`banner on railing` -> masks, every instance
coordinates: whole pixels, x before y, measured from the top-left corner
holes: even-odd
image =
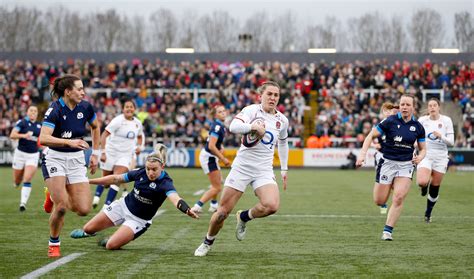
[[[344,166],[348,166],[352,161],[348,158],[351,152],[356,158],[359,153],[360,149],[335,148],[328,148],[324,149],[290,149],[288,167],[331,167],[340,168]],[[196,167],[200,167],[199,156],[201,149],[185,148],[169,148],[167,152],[167,167],[185,167],[189,168]],[[474,166],[474,150],[464,149],[453,149],[449,151],[451,163],[458,166]],[[7,149],[0,149],[0,166],[11,166],[13,159],[13,150]],[[145,165],[146,156],[152,152],[153,148],[147,148],[137,157],[137,167],[141,167]],[[365,167],[374,167],[374,149],[368,149]],[[226,149],[224,155],[227,158],[232,162],[237,154],[237,149]],[[278,167],[280,164],[278,153],[275,151],[274,160],[274,166]],[[85,156],[90,156],[91,152],[88,149]]]

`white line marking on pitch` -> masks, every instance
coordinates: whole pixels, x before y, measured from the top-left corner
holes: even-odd
[[[20,279],[28,279],[37,278],[55,269],[60,266],[65,264],[87,253],[74,253],[59,259],[51,263],[36,270],[21,277]]]
[[[166,212],[166,210],[160,209],[156,212],[156,213],[152,219],[159,217],[161,215]]]
[[[203,189],[199,190],[193,193],[193,197],[194,196],[202,195],[205,191],[206,190]]]
[[[286,218],[284,217],[293,218],[383,218],[381,217],[386,218],[386,215],[382,215],[382,214],[378,216],[372,215],[318,215],[310,215],[288,214],[278,214],[276,215],[272,215],[272,217],[281,217]],[[474,216],[436,216],[436,219],[473,219],[474,217]],[[399,217],[404,218],[422,218],[422,216],[404,216],[402,215]]]

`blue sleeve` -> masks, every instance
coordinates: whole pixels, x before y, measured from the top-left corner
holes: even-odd
[[[87,103],[87,120],[89,124],[92,124],[93,122],[96,118],[96,114],[95,114],[93,106],[89,103]]]
[[[54,107],[54,102],[48,109],[45,114],[44,118],[43,123],[42,125],[54,129],[55,127],[59,122],[60,117],[59,116],[59,109]]]
[[[173,193],[177,193],[177,192],[173,184],[172,180],[167,180],[159,187],[162,187],[163,191],[167,194],[165,195],[168,196]]]
[[[24,126],[24,121],[20,120],[18,121],[17,121],[14,128],[18,131],[21,131]]]
[[[210,136],[212,136],[217,138],[221,137],[220,136],[223,132],[224,127],[218,124],[213,124],[212,128],[211,126]]]
[[[124,174],[123,175],[124,180],[127,184],[127,182],[134,181],[138,180],[139,176],[139,170],[133,170],[128,172]]]
[[[417,125],[419,126],[417,140],[419,142],[425,142],[426,138],[425,140],[425,131],[423,125],[419,124],[421,125]]]
[[[391,123],[391,122],[390,118],[388,118],[382,121],[378,124],[377,123],[376,128],[382,136],[383,135],[388,131],[389,124]]]

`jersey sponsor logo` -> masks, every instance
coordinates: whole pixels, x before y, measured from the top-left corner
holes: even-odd
[[[84,116],[82,112],[79,112],[77,115],[77,119],[82,119]]]
[[[135,133],[133,131],[129,131],[126,135],[126,138],[130,139],[134,139],[135,137]]]
[[[409,130],[413,132],[414,131],[416,131],[416,127],[414,126],[410,126]]]
[[[156,183],[153,182],[149,184],[149,187],[153,189],[157,188],[156,187]]]
[[[435,133],[430,132],[432,133],[430,133],[426,136],[431,140],[436,140],[437,138],[438,137],[433,134]]]
[[[64,131],[61,135],[62,138],[71,138],[72,136],[72,131]]]
[[[396,136],[395,138],[394,136],[394,141],[397,142],[401,142],[403,138],[402,136]]]

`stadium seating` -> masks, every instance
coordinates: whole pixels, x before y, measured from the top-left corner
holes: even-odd
[[[278,109],[290,119],[289,135],[294,147],[302,147],[305,134],[304,116],[313,91],[319,92],[316,99],[319,111],[314,117],[314,129],[306,133],[324,140],[315,145],[320,147],[335,146],[360,146],[363,136],[378,119],[379,108],[384,101],[395,100],[403,93],[411,93],[422,99],[441,92],[445,102],[452,102],[461,108],[463,122],[458,128],[456,147],[473,146],[474,97],[472,85],[474,81],[474,63],[467,65],[460,62],[449,64],[433,64],[429,60],[422,64],[405,61],[390,64],[382,60],[365,62],[357,61],[341,64],[333,63],[305,64],[272,62],[262,63],[244,62],[228,63],[213,61],[193,61],[177,63],[157,60],[153,62],[140,60],[111,62],[103,64],[90,60],[70,60],[66,63],[60,62],[39,63],[28,61],[0,61],[0,137],[8,136],[14,123],[25,114],[26,108],[32,104],[38,104],[43,112],[50,100],[49,83],[56,77],[65,73],[81,75],[88,94],[88,100],[92,102],[104,127],[120,110],[120,99],[133,98],[139,107],[138,117],[143,121],[147,136],[168,142],[173,138],[179,138],[181,144],[192,147],[200,146],[205,139],[209,123],[208,114],[210,106],[217,102],[224,104],[230,113],[229,119],[245,106],[258,100],[255,90],[264,80],[271,79],[278,81],[282,85],[281,100]],[[239,139],[230,134],[226,139],[225,146],[239,146]]]

